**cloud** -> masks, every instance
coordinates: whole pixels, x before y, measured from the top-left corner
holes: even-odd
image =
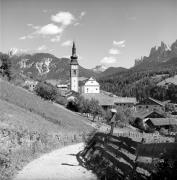
[[[55,50],[56,49],[50,49],[49,52],[51,52]]]
[[[65,46],[71,46],[72,45],[72,41],[70,40],[68,40],[64,42],[60,45],[63,46],[67,47]]]
[[[28,22],[27,26],[33,26],[33,24],[29,23]]]
[[[116,63],[116,58],[111,56],[107,57],[104,57],[100,62],[104,64],[111,64]]]
[[[72,13],[68,12],[61,11],[54,15],[51,15],[51,20],[52,22],[46,25],[40,26],[32,25],[34,24],[28,23],[27,26],[28,26],[34,30],[33,32],[28,35],[20,37],[19,39],[22,40],[30,39],[40,37],[44,38],[48,38],[51,42],[59,42],[63,33],[68,26],[71,25],[78,26],[80,23],[77,21],[80,19],[85,15],[85,12],[84,11],[80,13],[80,17],[79,17],[76,19]],[[60,24],[58,25],[53,23],[53,22],[58,23]]]
[[[28,24],[27,25],[27,26],[32,27],[32,28],[37,30],[38,28],[39,30],[40,26],[34,26],[34,25],[30,23]]]
[[[81,25],[79,24],[81,23],[77,22],[73,24],[75,25],[73,26],[76,26]]]
[[[82,11],[80,15],[80,20],[84,15],[85,17],[86,12]]]
[[[42,45],[37,48],[38,51],[42,51],[47,49],[46,45]]]
[[[62,33],[64,29],[61,27],[56,26],[58,25],[52,24],[47,24],[47,25],[40,27],[36,32],[37,34],[46,35],[54,35]]]
[[[43,13],[47,13],[49,11],[47,9],[43,9],[42,11]]]
[[[61,39],[61,35],[58,35],[50,39],[51,42],[59,42]]]
[[[120,54],[120,50],[112,48],[109,50],[109,54],[116,55]]]
[[[18,39],[23,40],[27,39],[27,36],[23,36]]]
[[[61,23],[62,25],[67,26],[71,24],[72,24],[75,19],[75,17],[69,12],[60,12],[55,15],[52,15],[51,18],[52,21],[57,23]]]
[[[25,35],[27,36],[23,36],[19,38],[20,40],[33,39],[33,36],[31,35]]]
[[[119,47],[125,47],[125,40],[119,41],[115,41],[114,39],[113,44],[114,45],[115,45]]]

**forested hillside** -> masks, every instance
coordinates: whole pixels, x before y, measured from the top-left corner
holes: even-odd
[[[149,57],[144,58],[141,60],[137,60],[134,67],[126,71],[114,73],[107,76],[100,77],[99,82],[103,90],[111,92],[119,96],[133,96],[140,100],[149,96],[162,100],[166,100],[169,99],[173,101],[173,102],[177,102],[177,98],[175,94],[176,92],[175,88],[177,88],[174,84],[168,86],[168,89],[164,87],[157,87],[157,83],[165,79],[165,78],[174,76],[177,72],[177,41],[171,45],[171,49],[168,48],[162,43],[160,47],[155,50],[151,50]]]

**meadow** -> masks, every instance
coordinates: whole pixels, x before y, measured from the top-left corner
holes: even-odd
[[[64,146],[82,141],[84,136],[93,129],[87,122],[84,118],[58,105],[45,101],[39,97],[19,87],[13,85],[5,81],[0,80],[0,180],[8,180],[12,178],[22,167],[32,160],[38,157],[42,154]]]

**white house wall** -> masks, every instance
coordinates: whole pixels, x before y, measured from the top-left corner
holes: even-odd
[[[83,93],[100,93],[100,87],[98,86],[86,86],[86,85],[83,87],[84,91]]]

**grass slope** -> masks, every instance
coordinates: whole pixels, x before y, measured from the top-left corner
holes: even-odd
[[[1,80],[0,81],[0,98],[25,109],[30,111],[43,117],[47,120],[55,124],[61,128],[70,131],[81,131],[83,132],[91,130],[91,126],[87,125],[85,121],[79,116],[72,113],[65,109],[55,105],[51,102],[45,101],[43,100],[39,97],[27,91],[22,88],[15,86],[5,81]]]

